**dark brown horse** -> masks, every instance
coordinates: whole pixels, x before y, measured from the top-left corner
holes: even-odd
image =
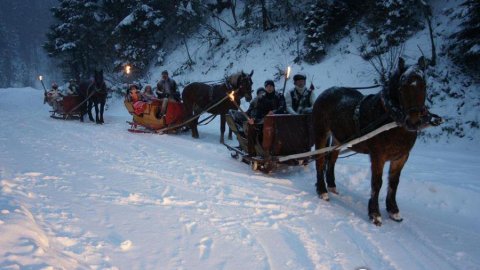
[[[253,74],[253,69],[249,75],[243,72],[244,71],[232,75],[225,79],[223,83],[214,85],[210,85],[203,83],[195,82],[190,84],[185,87],[182,93],[182,97],[185,107],[186,115],[187,119],[196,115],[218,102],[234,90],[238,90],[235,93],[235,100],[239,105],[241,98],[245,97],[248,102],[252,99],[252,82],[251,78]],[[208,113],[222,116],[221,117],[221,133],[220,142],[224,143],[224,137],[226,120],[225,115],[230,109],[237,109],[230,99],[226,99],[217,106],[208,111]],[[198,118],[189,123],[192,131],[192,137],[199,138],[198,128]]]
[[[391,219],[402,222],[396,200],[396,194],[401,171],[407,161],[410,152],[417,138],[417,131],[424,126],[428,112],[425,106],[426,90],[426,84],[422,70],[424,61],[422,56],[417,64],[408,68],[404,65],[404,60],[400,57],[397,69],[380,92],[374,95],[363,96],[357,89],[335,87],[325,90],[316,100],[313,110],[313,123],[315,146],[317,150],[326,146],[329,135],[331,135],[335,144],[343,143],[367,133],[385,124],[394,121],[401,126],[379,134],[368,140],[353,146],[351,149],[360,153],[369,154],[371,162],[371,195],[368,206],[368,214],[373,223],[380,226],[382,221],[378,201],[379,194],[382,184],[382,175],[385,162],[390,161],[388,190],[386,200],[386,207]],[[317,177],[316,190],[319,196],[325,200],[329,199],[324,180],[325,175],[329,191],[337,194],[334,173],[334,166],[339,153],[337,151],[331,153],[327,158],[323,157],[318,158],[316,162]],[[324,166],[325,159],[328,165]]]
[[[106,85],[104,81],[103,75],[103,71],[95,71],[94,77],[94,81],[84,81],[80,83],[79,88],[79,94],[82,98],[82,100],[88,99],[82,107],[80,121],[84,122],[83,121],[84,115],[88,112],[89,117],[90,121],[94,121],[98,124],[103,124],[104,120],[103,115],[108,93]],[[95,109],[95,119],[94,119],[91,111],[93,106]]]

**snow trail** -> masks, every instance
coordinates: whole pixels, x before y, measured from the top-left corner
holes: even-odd
[[[368,157],[360,155],[338,161],[337,180],[340,196],[333,195],[329,203],[319,200],[314,190],[315,172],[313,164],[303,167],[283,168],[269,175],[254,172],[246,165],[231,158],[226,148],[218,143],[218,120],[200,129],[200,140],[191,139],[190,134],[172,135],[128,134],[126,121],[130,118],[120,101],[113,102],[105,115],[105,125],[49,119],[47,106],[42,104],[42,92],[31,88],[1,90],[0,117],[11,120],[0,124],[0,231],[0,268],[133,269],[356,269],[363,266],[372,269],[479,269],[480,236],[477,231],[480,214],[476,209],[480,202],[478,177],[480,148],[459,144],[454,146],[417,144],[403,173],[397,200],[405,220],[401,224],[388,220],[384,207],[385,186],[380,197],[384,225],[378,228],[369,223],[367,215],[370,171]],[[15,102],[21,98],[29,110],[19,110]]]

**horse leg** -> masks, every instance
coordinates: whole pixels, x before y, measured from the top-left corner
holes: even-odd
[[[223,144],[224,144],[224,135],[226,128],[226,118],[225,114],[220,114],[221,118],[220,125],[220,130],[221,134],[220,135],[220,143]]]
[[[91,101],[87,101],[87,110],[90,121],[94,122],[95,121],[94,119],[91,111],[93,106],[93,102]]]
[[[105,102],[101,102],[100,105],[100,123],[102,124],[104,123],[104,119],[103,116],[105,107],[106,101]]]
[[[198,127],[198,118],[194,120],[193,119],[191,126],[192,132],[192,136],[193,138],[197,138],[197,139],[199,138]]]
[[[101,124],[99,117],[99,109],[98,105],[99,106],[98,102],[94,102],[95,116],[95,121],[97,124]]]
[[[370,156],[371,162],[371,172],[372,176],[371,181],[371,195],[368,206],[368,211],[369,217],[376,226],[381,226],[382,222],[379,208],[378,199],[380,190],[383,182],[382,177],[383,169],[386,161],[379,156],[371,154]]]
[[[326,159],[327,161],[325,166],[326,168],[326,180],[329,193],[330,192],[334,194],[339,194],[336,188],[335,179],[335,175],[334,171],[336,162],[339,155],[339,151],[333,151],[328,155]]]
[[[83,122],[84,122],[84,115],[86,114],[84,105],[81,105],[80,110],[80,121]]]
[[[409,156],[408,154],[407,154],[396,160],[390,162],[389,175],[389,181],[387,194],[386,201],[386,207],[388,212],[391,219],[395,221],[400,222],[403,220],[400,215],[396,200],[396,194],[401,172]]]
[[[317,193],[322,200],[328,201],[329,199],[328,192],[326,188],[324,177],[325,161],[325,156],[321,155],[316,161],[316,171],[317,175],[316,190]],[[317,150],[323,148],[327,145],[327,132],[323,131],[325,132],[318,132],[315,137],[315,149]]]

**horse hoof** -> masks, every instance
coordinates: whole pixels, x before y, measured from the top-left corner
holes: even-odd
[[[377,226],[381,226],[382,224],[382,220],[381,216],[377,216],[378,215],[374,216],[371,216],[370,218],[373,224]]]
[[[329,197],[328,193],[323,193],[319,194],[320,199],[324,200],[325,201],[329,201]]]
[[[328,190],[329,192],[334,194],[339,195],[339,193],[336,188],[337,187],[329,187]]]
[[[403,220],[404,219],[400,216],[399,212],[395,213],[389,213],[390,220],[391,218],[394,221],[398,222],[402,222]]]

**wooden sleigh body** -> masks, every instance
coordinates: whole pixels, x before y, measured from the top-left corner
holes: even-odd
[[[273,170],[280,164],[293,165],[306,165],[312,160],[308,158],[293,159],[282,163],[278,159],[281,157],[310,151],[313,144],[312,137],[310,115],[284,115],[272,115],[264,117],[263,127],[256,125],[257,130],[257,134],[254,147],[255,151],[255,155],[248,155],[248,130],[243,130],[241,126],[237,123],[232,115],[227,115],[227,123],[236,135],[239,145],[235,147],[225,144],[228,149],[232,151],[231,156],[251,165],[253,170],[260,170],[267,173]]]
[[[47,96],[48,103],[53,107],[51,117],[58,119],[79,119],[81,115],[82,104],[83,100],[79,95],[68,95],[70,96],[65,96],[60,100],[53,100],[53,98]]]
[[[183,122],[185,117],[183,104],[174,100],[169,100],[167,106],[165,114],[161,115],[162,100],[154,99],[148,102],[134,103],[126,99],[124,104],[128,111],[133,117],[132,121],[127,122],[132,126],[127,130],[136,133],[157,133],[163,129]],[[170,130],[170,132],[177,132],[184,127],[180,127],[177,129]]]

